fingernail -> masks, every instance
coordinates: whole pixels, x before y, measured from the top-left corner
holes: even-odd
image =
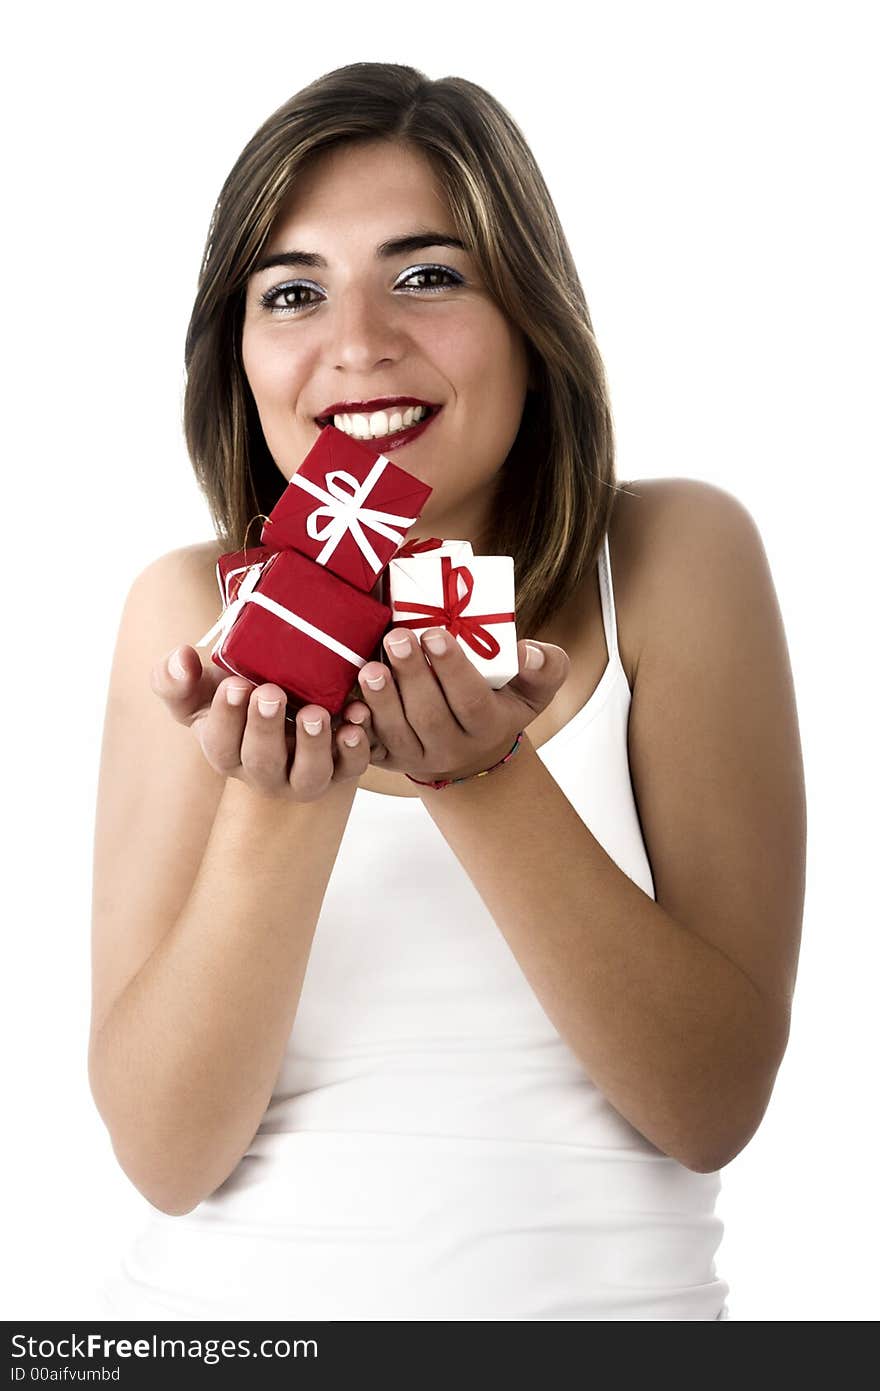
[[[305,720],[304,718],[303,723],[304,728],[309,735],[316,735],[320,733],[322,728],[322,720],[313,721]]]
[[[399,658],[407,656],[410,652],[411,648],[411,644],[409,638],[404,636],[397,636],[392,638],[388,638],[386,642],[386,648]]]
[[[347,746],[354,747],[359,743],[359,735],[353,731],[351,735],[343,736],[343,741]]]
[[[542,649],[532,644],[526,643],[525,665],[526,669],[537,669],[543,666],[545,661],[545,654]]]
[[[273,700],[263,696],[258,696],[257,703],[260,711],[264,716],[271,717],[276,713],[282,703],[280,699]]]
[[[446,639],[443,633],[439,632],[424,636],[424,644],[431,653],[435,655],[442,654],[446,649]]]
[[[168,660],[168,668],[171,675],[174,679],[184,679],[187,673],[179,655],[181,650],[179,647],[173,651]]]
[[[378,690],[384,687],[386,679],[384,675],[380,675],[372,678],[363,678],[365,684],[372,690]]]
[[[354,724],[361,725],[364,723],[366,716],[361,714],[355,715],[348,715],[349,722]]]
[[[230,685],[226,687],[226,694],[227,702],[233,706],[240,706],[247,698],[251,688],[239,685]]]

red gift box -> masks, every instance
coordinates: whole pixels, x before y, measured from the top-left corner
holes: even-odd
[[[263,564],[274,551],[264,546],[255,546],[222,555],[217,560],[216,575],[223,605],[228,604],[234,599],[242,579],[248,568],[255,564]]]
[[[211,659],[224,669],[259,685],[271,681],[281,686],[296,706],[315,702],[333,715],[340,711],[392,616],[389,607],[349,586],[291,549],[272,553],[262,565],[253,565],[240,583],[234,600],[220,617],[221,633]],[[211,640],[212,630],[203,641]]]
[[[289,483],[261,529],[261,542],[276,550],[290,546],[361,591],[368,594],[416,521],[433,490],[364,442],[355,440],[334,426],[327,425]]]

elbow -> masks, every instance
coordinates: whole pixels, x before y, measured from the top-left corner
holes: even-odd
[[[214,1156],[207,1162],[203,1154],[194,1155],[191,1150],[175,1153],[168,1142],[168,1126],[151,1131],[140,1108],[126,1105],[120,1110],[115,1097],[104,1084],[96,1048],[91,1047],[88,1061],[88,1080],[94,1103],[108,1136],[117,1163],[131,1184],[152,1207],[169,1216],[183,1216],[191,1212],[223,1182],[231,1170],[228,1166],[219,1170]]]
[[[718,1172],[728,1164],[735,1155],[725,1151],[714,1154],[710,1157],[705,1157],[679,1161],[687,1168],[693,1172],[700,1174],[712,1174]]]
[[[751,1098],[749,1106],[737,1112],[732,1101],[723,1124],[703,1125],[699,1139],[692,1143],[679,1158],[681,1163],[694,1172],[704,1174],[716,1173],[731,1163],[747,1146],[755,1135],[766,1112],[772,1092],[773,1082],[765,1079]]]
[[[200,1199],[190,1202],[171,1199],[169,1200],[163,1197],[155,1198],[146,1193],[142,1194],[152,1206],[166,1215],[174,1217],[183,1216],[194,1210],[199,1205]]]
[[[166,1151],[157,1155],[156,1149],[148,1150],[143,1141],[125,1142],[109,1123],[106,1117],[102,1116],[114,1156],[120,1168],[132,1185],[152,1207],[169,1216],[183,1216],[194,1210],[214,1189],[204,1181],[186,1187],[181,1181],[181,1173]]]
[[[748,1135],[708,1151],[702,1151],[696,1155],[681,1161],[688,1168],[696,1173],[709,1174],[717,1173],[728,1165],[746,1148],[752,1137],[753,1132]]]
[[[187,1190],[180,1184],[179,1177],[172,1173],[168,1164],[157,1165],[141,1151],[132,1152],[131,1147],[123,1146],[108,1128],[111,1144],[117,1163],[132,1185],[152,1207],[168,1216],[183,1216],[194,1210],[208,1193],[199,1191]]]
[[[118,1162],[130,1181],[150,1205],[167,1216],[181,1217],[191,1212],[213,1193],[223,1179],[218,1178],[216,1168],[209,1169],[203,1164],[193,1166],[185,1162],[183,1156],[174,1156],[157,1148],[148,1153],[138,1148],[133,1152],[112,1141],[114,1152]]]
[[[726,1087],[719,1087],[712,1099],[712,1111],[700,1118],[698,1134],[693,1136],[690,1144],[682,1147],[683,1153],[680,1162],[693,1171],[704,1174],[716,1173],[731,1163],[748,1145],[756,1133],[767,1111],[778,1071],[787,1048],[788,1026],[785,1019],[781,1028],[758,1044],[749,1064],[731,1071]]]
[[[701,1146],[692,1147],[687,1159],[682,1161],[693,1172],[705,1174],[717,1173],[728,1165],[747,1147],[757,1130],[765,1112],[768,1097],[759,1108],[758,1114],[732,1131],[729,1126],[725,1130],[711,1145],[707,1144],[705,1134]]]
[[[115,1143],[111,1141],[117,1161],[131,1183],[152,1207],[166,1215],[174,1217],[184,1216],[193,1211],[211,1193],[208,1188],[186,1189],[167,1170],[159,1177],[154,1166],[145,1171],[143,1164],[122,1153]]]
[[[699,1146],[693,1145],[686,1149],[682,1148],[674,1156],[683,1167],[700,1174],[714,1174],[727,1166],[748,1143],[751,1135],[734,1139],[727,1137],[722,1141],[708,1144],[706,1135],[701,1136],[702,1142]]]
[[[195,1167],[188,1163],[188,1156],[174,1156],[158,1144],[148,1148],[141,1139],[124,1143],[105,1122],[114,1155],[122,1171],[144,1199],[154,1208],[168,1216],[185,1216],[210,1197],[232,1172],[226,1165],[219,1170],[215,1160],[209,1167],[203,1163]]]

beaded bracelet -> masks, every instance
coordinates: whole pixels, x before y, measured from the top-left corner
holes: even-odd
[[[417,779],[408,774],[404,775],[413,782],[439,790],[454,784],[485,776],[499,768],[511,760],[519,748],[525,731],[520,731],[511,750],[500,760],[489,768],[461,778],[445,779],[434,781],[425,781]]]

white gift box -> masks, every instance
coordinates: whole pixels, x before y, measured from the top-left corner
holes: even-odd
[[[470,541],[464,540],[447,539],[429,551],[420,551],[417,556],[410,557],[404,556],[403,559],[420,558],[424,555],[435,557],[449,556],[457,566],[474,555]],[[390,565],[396,563],[393,557],[382,574],[374,594],[384,603],[390,606]],[[404,544],[420,544],[418,540]],[[383,654],[380,650],[380,661]],[[437,541],[441,538],[431,538]]]
[[[515,619],[514,561],[511,556],[459,556],[458,561],[439,549],[410,557],[390,560],[388,569],[392,626],[406,626],[419,637],[426,628],[444,627],[454,635],[465,654],[494,690],[500,688],[519,673]]]

